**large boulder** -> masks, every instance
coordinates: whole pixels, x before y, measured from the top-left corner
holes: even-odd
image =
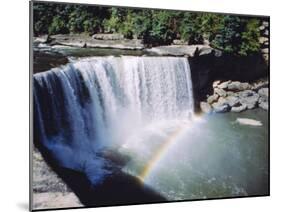
[[[212,109],[210,105],[206,102],[200,102],[200,105],[201,111],[208,114],[212,112]]]

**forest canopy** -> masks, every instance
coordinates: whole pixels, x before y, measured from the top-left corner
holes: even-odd
[[[98,33],[120,33],[126,38],[130,39],[135,38],[142,39],[145,44],[156,46],[157,45],[169,45],[176,39],[184,40],[189,44],[202,44],[206,39],[214,47],[222,50],[228,53],[232,53],[240,55],[247,55],[255,53],[260,49],[259,39],[260,35],[259,26],[262,19],[255,17],[250,17],[197,12],[144,9],[122,8],[69,4],[47,3],[39,3],[34,3],[34,35],[37,36],[45,34],[53,35],[54,34],[85,33],[90,35]]]

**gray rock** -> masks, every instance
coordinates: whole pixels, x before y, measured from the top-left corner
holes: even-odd
[[[173,39],[173,44],[176,45],[186,45],[187,43],[187,42],[183,40],[175,39],[174,41]]]
[[[235,96],[227,96],[226,99],[227,104],[231,107],[233,107],[239,104],[239,98]]]
[[[247,105],[243,104],[239,104],[241,105],[234,106],[231,108],[231,112],[238,112],[236,113],[241,112],[247,109]]]
[[[231,83],[230,79],[229,81],[224,82],[219,84],[217,87],[222,89],[226,89],[228,87],[229,83]]]
[[[212,95],[207,98],[207,102],[210,104],[214,103],[215,101],[216,103],[219,97],[219,95],[218,94],[214,94]]]
[[[258,91],[258,93],[260,96],[268,98],[269,93],[269,89],[267,88],[260,88]]]
[[[265,26],[261,25],[259,28],[260,31],[263,31],[265,28]]]
[[[49,35],[44,35],[42,36],[41,36],[34,38],[34,42],[45,43],[49,42],[50,40],[50,39]]]
[[[227,112],[230,110],[230,106],[228,104],[224,104],[217,102],[218,103],[213,103],[212,105],[214,112],[218,113],[222,113]]]
[[[232,91],[227,91],[227,96],[237,96],[237,93],[236,93]]]
[[[213,48],[209,46],[203,45],[168,45],[166,46],[159,46],[151,48],[146,50],[149,53],[154,53],[158,55],[162,55],[169,56],[169,55],[174,56],[182,56],[191,57],[195,56],[195,53],[198,53],[202,55],[203,53],[206,54],[207,52],[210,53],[212,52]]]
[[[236,81],[232,81],[234,82],[230,82],[227,87],[228,90],[233,91],[240,91],[248,89],[252,88],[251,87],[249,83],[243,83]]]
[[[261,49],[261,52],[265,54],[268,54],[269,52],[269,48],[263,48],[265,49]]]
[[[212,109],[210,105],[206,102],[200,102],[200,105],[201,111],[208,114],[212,112]]]
[[[112,34],[104,34],[100,33],[102,34],[95,34],[91,37],[98,40],[123,40],[124,38],[125,37],[121,34],[116,33]]]
[[[240,92],[239,91],[238,95],[240,98],[244,98],[252,96],[256,94],[257,93],[251,90],[245,90]]]
[[[264,102],[259,103],[259,107],[265,110],[269,110],[267,109],[269,108],[268,101],[264,101]]]
[[[268,27],[269,27],[269,22],[267,21],[263,21],[262,24],[263,26]]]
[[[240,96],[240,103],[243,104],[247,105],[248,110],[249,109],[252,109],[256,107],[259,99],[259,95],[253,91],[250,91],[249,90],[241,92],[239,96]]]
[[[215,88],[214,91],[215,94],[217,94],[222,97],[226,97],[227,95],[226,91],[222,89],[218,88]]]
[[[266,29],[263,34],[263,35],[268,36],[269,34],[269,30]]]

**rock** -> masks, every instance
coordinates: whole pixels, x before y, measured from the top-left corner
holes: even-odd
[[[226,91],[222,89],[218,88],[215,88],[214,91],[215,94],[217,94],[222,97],[226,97],[227,95]]]
[[[253,84],[253,88],[252,89],[256,91],[257,91],[261,88],[269,87],[268,86],[269,84],[267,80],[264,80],[256,82]]]
[[[116,33],[110,34],[105,34],[101,33],[99,34],[95,34],[91,37],[98,40],[123,40],[124,38],[125,37],[121,34]]]
[[[201,111],[208,114],[212,112],[212,109],[210,105],[206,102],[200,102],[200,105]]]
[[[244,118],[238,118],[237,117],[236,122],[242,125],[246,125],[257,126],[262,126],[262,125],[261,121],[256,120],[252,119]]]
[[[263,44],[264,44],[264,43],[269,41],[268,37],[260,37],[259,40],[260,43]]]
[[[269,48],[263,48],[265,49],[261,49],[261,52],[265,54],[268,54],[269,52]]]
[[[234,106],[231,108],[231,112],[241,112],[247,109],[247,105],[243,104],[239,104],[239,105]]]
[[[249,83],[243,83],[236,81],[232,81],[234,82],[230,82],[227,87],[228,90],[235,91],[240,91],[248,89],[252,88],[251,87]]]
[[[218,85],[217,87],[222,89],[226,89],[227,88],[229,83],[231,83],[230,79],[229,81],[224,82]]]
[[[269,30],[266,29],[263,34],[263,35],[268,36],[269,34]]]
[[[244,98],[252,96],[257,93],[251,90],[245,90],[240,92],[239,91],[238,95],[240,98]]]
[[[267,21],[263,21],[262,24],[263,26],[268,27],[269,27],[269,22]]]
[[[227,91],[227,96],[237,96],[237,93],[231,91]]]
[[[260,94],[260,99],[259,97],[258,103],[259,107],[265,110],[268,110],[269,106],[268,99],[268,91],[259,89],[262,91],[258,94]],[[262,89],[264,89],[263,87]]]
[[[267,88],[261,88],[258,90],[258,94],[263,97],[268,98],[269,93],[269,89]]]
[[[187,42],[183,40],[175,39],[174,41],[173,39],[173,44],[176,45],[186,45],[187,43]]]
[[[212,95],[207,98],[208,105],[209,104],[213,104],[211,103],[217,102],[217,101],[219,97],[219,95],[215,94]]]
[[[197,45],[175,45],[159,46],[148,49],[145,50],[149,53],[154,53],[158,55],[169,56],[180,56],[193,57],[198,54],[199,55],[208,54],[206,53],[211,54],[213,49],[213,48],[209,46],[199,44]]]
[[[227,112],[230,110],[230,106],[227,104],[225,104],[217,102],[218,103],[213,103],[212,105],[214,112],[218,113],[222,113]]]
[[[268,101],[263,101],[259,103],[259,107],[265,110],[269,110],[267,109],[269,108]]]
[[[260,31],[263,31],[265,28],[265,26],[261,25],[259,28]]]
[[[235,96],[227,96],[225,100],[226,100],[227,104],[231,107],[235,106],[239,104],[239,98]]]
[[[48,36],[50,35],[42,35],[44,36],[36,37],[34,40],[34,42],[45,43],[47,43],[52,39]]]
[[[219,87],[217,86],[222,82],[219,80],[217,80],[213,82],[213,88]]]
[[[225,98],[223,97],[219,97],[218,101],[216,101],[220,104],[227,104],[227,102]]]
[[[239,97],[240,95],[240,103],[243,104],[247,105],[248,110],[249,109],[252,109],[256,107],[259,99],[259,95],[253,91],[248,90],[246,91],[240,92]]]

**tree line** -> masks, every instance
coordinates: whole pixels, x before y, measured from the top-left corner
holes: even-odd
[[[120,33],[126,38],[130,39],[135,38],[142,39],[144,43],[151,46],[162,45],[168,45],[172,43],[174,39],[180,39],[185,41],[189,44],[202,44],[204,40],[208,40],[211,46],[222,50],[228,53],[232,53],[240,55],[246,55],[253,54],[259,51],[260,47],[259,41],[260,33],[259,28],[261,19],[257,17],[252,17],[227,15],[208,13],[178,11],[143,9],[123,8],[68,4],[48,3],[39,3],[34,3],[34,32],[35,36],[46,34],[52,35],[55,34],[86,33],[90,35],[97,33]]]

